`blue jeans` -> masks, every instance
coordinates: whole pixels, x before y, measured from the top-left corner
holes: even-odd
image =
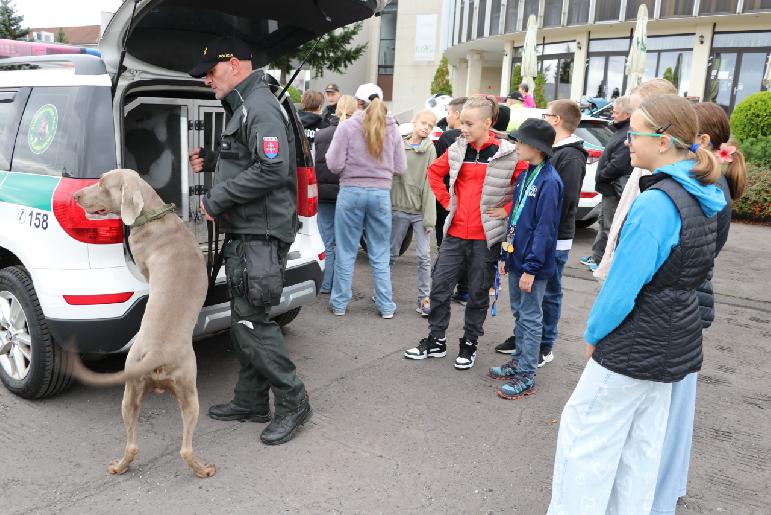
[[[564,268],[569,256],[569,250],[556,250],[555,255],[556,268],[553,275],[547,282],[543,302],[543,333],[540,346],[544,349],[544,353],[548,353],[553,347],[558,335],[558,324],[561,313],[561,307],[563,295],[561,282]]]
[[[539,353],[543,329],[543,303],[547,280],[534,280],[530,293],[522,292],[519,287],[519,283],[521,275],[510,273],[508,277],[511,309],[515,319],[515,336],[517,344],[513,357],[517,360],[519,372],[530,374],[535,374],[539,358]]]
[[[351,187],[341,187],[337,200],[335,218],[336,255],[332,290],[330,300],[330,306],[333,311],[345,311],[352,296],[352,280],[355,263],[363,230],[366,231],[366,242],[375,290],[375,302],[380,313],[385,315],[394,313],[396,306],[392,299],[392,288],[389,263],[392,220],[390,190],[386,189]]]
[[[332,289],[335,260],[335,212],[336,204],[332,203],[318,203],[318,216],[317,218],[319,230],[324,244],[326,257],[325,262],[325,268],[320,291],[324,293],[330,293]]]
[[[655,494],[651,514],[675,514],[678,498],[686,494],[692,439],[695,410],[697,382],[698,373],[691,373],[682,380],[672,384],[671,401],[661,459],[659,467]]]

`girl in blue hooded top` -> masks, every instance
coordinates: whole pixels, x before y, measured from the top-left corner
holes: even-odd
[[[655,171],[641,182],[641,193],[632,206],[622,228],[612,267],[590,313],[585,334],[588,363],[562,414],[556,453],[550,514],[567,513],[650,513],[667,422],[672,383],[701,368],[702,324],[696,290],[712,269],[717,231],[715,216],[726,204],[722,191],[714,185],[721,171],[712,153],[694,144],[699,126],[695,110],[687,100],[672,94],[650,97],[633,113],[627,139],[633,166]]]

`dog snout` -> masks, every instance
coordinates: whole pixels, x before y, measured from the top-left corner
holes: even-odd
[[[81,191],[77,191],[73,193],[73,199],[76,201],[74,202],[79,202],[82,196]]]

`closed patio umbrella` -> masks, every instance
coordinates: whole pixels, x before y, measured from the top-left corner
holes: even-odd
[[[534,80],[537,74],[537,56],[536,52],[537,38],[537,21],[535,15],[530,15],[527,24],[527,29],[523,47],[522,60],[522,66],[521,73],[523,80],[530,88],[530,92],[534,92],[535,84]]]
[[[645,71],[645,65],[647,50],[647,32],[648,12],[645,4],[640,4],[638,11],[636,24],[626,65],[627,85],[626,94],[628,95],[635,88],[639,86],[642,82]]]
[[[767,90],[771,90],[771,55],[770,53],[767,59],[766,68],[763,80],[763,84]]]

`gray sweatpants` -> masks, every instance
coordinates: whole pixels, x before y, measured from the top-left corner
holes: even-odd
[[[393,210],[392,215],[391,252],[390,261],[391,267],[399,256],[399,252],[403,241],[410,225],[412,225],[418,261],[417,283],[418,287],[418,295],[417,299],[419,303],[425,298],[429,296],[430,291],[431,269],[430,241],[424,225],[422,215]]]

